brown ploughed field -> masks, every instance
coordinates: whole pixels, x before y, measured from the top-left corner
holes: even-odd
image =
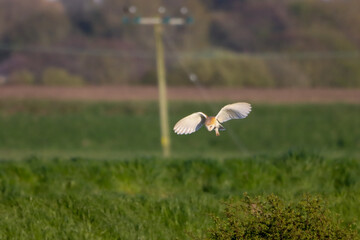
[[[169,100],[188,101],[247,101],[263,103],[325,103],[334,102],[353,103],[360,104],[360,89],[254,89],[232,88],[207,88],[185,87],[169,87],[167,92]],[[93,86],[83,87],[40,87],[18,86],[2,86],[0,89],[0,100],[9,99],[37,99],[60,100],[100,101],[118,101],[147,100],[156,100],[158,97],[158,92],[156,87],[133,86],[105,86],[97,87]]]

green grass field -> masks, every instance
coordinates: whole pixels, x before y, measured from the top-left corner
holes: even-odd
[[[288,201],[295,201],[307,193],[321,196],[327,203],[335,218],[342,218],[346,224],[360,219],[360,211],[358,207],[360,196],[360,107],[356,105],[335,104],[313,105],[253,105],[253,111],[248,118],[240,121],[230,121],[224,125],[228,129],[219,138],[203,129],[193,135],[185,136],[172,135],[173,156],[168,159],[161,158],[157,104],[141,102],[115,103],[48,102],[42,101],[1,101],[0,109],[0,239],[186,239],[190,236],[206,237],[207,229],[212,225],[211,215],[219,215],[224,207],[223,202],[233,198],[238,199],[246,192],[253,196],[264,196],[273,193]],[[219,110],[224,103],[216,103],[211,108],[205,103],[191,103],[171,102],[170,107],[171,126],[184,115],[200,110],[210,114]]]

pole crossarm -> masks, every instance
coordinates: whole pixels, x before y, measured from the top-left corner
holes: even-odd
[[[186,18],[180,17],[132,17],[124,16],[122,19],[122,23],[125,24],[132,24],[151,25],[163,24],[166,25],[183,25],[192,24],[194,21],[192,17],[184,17]]]

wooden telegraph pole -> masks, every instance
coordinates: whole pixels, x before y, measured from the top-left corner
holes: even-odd
[[[159,109],[161,132],[161,140],[160,140],[163,152],[163,157],[169,157],[171,153],[171,145],[169,129],[168,106],[167,102],[166,83],[166,74],[165,59],[163,39],[163,25],[183,25],[192,23],[193,19],[190,17],[160,17],[162,16],[154,17],[129,17],[125,16],[123,19],[123,23],[129,23],[145,25],[150,25],[154,26],[154,30],[156,49],[157,76],[158,80]],[[125,12],[135,14],[136,12],[136,6],[125,7]],[[188,12],[187,8],[183,7],[179,10],[184,16]],[[164,14],[166,10],[164,7],[159,7],[159,13]]]
[[[163,150],[163,157],[170,157],[170,136],[169,132],[168,111],[167,101],[166,84],[166,75],[164,55],[164,49],[163,42],[162,38],[163,28],[160,24],[155,24],[154,27],[155,40],[156,44],[157,73],[158,79],[159,101],[160,116],[161,134],[161,143]]]

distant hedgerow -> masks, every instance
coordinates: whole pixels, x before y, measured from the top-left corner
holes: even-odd
[[[349,239],[359,239],[359,237],[354,229],[350,226],[344,227],[340,220],[334,220],[330,212],[319,198],[315,197],[305,196],[299,202],[287,204],[275,195],[270,195],[264,200],[257,198],[252,198],[245,194],[244,198],[238,202],[225,203],[225,210],[222,217],[213,217],[214,225],[208,232],[208,238],[216,240],[229,239],[296,239],[300,240],[307,239],[326,239],[330,240]]]
[[[42,76],[42,84],[48,86],[73,86],[71,87],[78,86],[82,86],[85,84],[85,80],[80,76],[69,73],[67,70],[60,68],[52,67],[48,67],[50,68],[45,69]]]

